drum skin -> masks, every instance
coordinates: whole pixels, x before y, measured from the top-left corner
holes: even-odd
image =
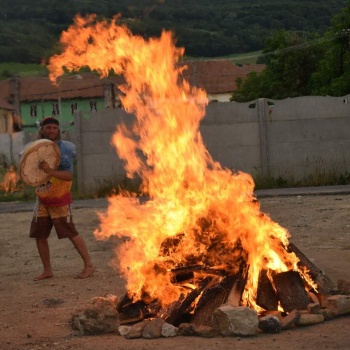
[[[60,163],[60,153],[59,146],[54,142],[50,140],[46,139],[41,139],[30,143],[24,148],[19,161],[19,174],[22,180],[27,184],[34,187],[38,186],[47,182],[50,176],[40,169],[39,168],[40,162],[45,161],[49,164],[50,168],[56,171]]]

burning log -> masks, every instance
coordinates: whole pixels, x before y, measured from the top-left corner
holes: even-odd
[[[205,288],[209,285],[213,278],[211,277],[205,277],[201,282],[198,287],[193,290],[185,296],[184,295],[178,300],[168,306],[167,308],[160,310],[157,316],[165,320],[166,322],[176,326],[180,324],[181,318],[195,300]]]
[[[204,265],[196,265],[194,266],[189,266],[179,267],[171,270],[172,275],[171,278],[171,282],[175,284],[176,283],[178,283],[193,279],[194,278],[194,274],[195,272],[200,273],[204,273],[210,275],[226,276],[228,272],[223,269],[218,269],[202,266]]]
[[[242,295],[245,287],[248,275],[249,268],[246,264],[242,262],[240,269],[240,272],[229,294],[227,299],[227,303],[231,304],[233,306],[240,306],[241,304]]]
[[[282,307],[286,312],[290,312],[296,309],[302,310],[307,308],[307,306],[310,302],[310,300],[307,293],[302,279],[297,271],[288,271],[277,274],[273,276],[273,280],[275,287],[277,291],[277,295]]]
[[[148,304],[143,300],[139,300],[135,302],[130,298],[128,294],[125,294],[123,298],[120,301],[117,306],[117,310],[119,314],[119,324],[127,324],[141,321],[147,318],[154,317],[160,308],[160,303],[155,300]]]
[[[237,276],[227,276],[220,282],[216,284],[205,289],[200,298],[197,304],[196,310],[190,322],[198,326],[212,326],[212,315],[215,310],[227,301],[228,296],[235,283],[237,279]]]
[[[300,261],[297,265],[307,268],[312,279],[318,286],[318,291],[323,294],[330,294],[331,291],[334,290],[334,286],[331,280],[324,273],[321,269],[320,269],[307,258],[292,242],[288,246],[288,251],[294,253],[298,257]]]
[[[256,304],[268,311],[273,311],[278,309],[278,298],[276,293],[270,280],[267,275],[267,270],[262,270],[260,273],[259,282],[257,292],[257,297]]]

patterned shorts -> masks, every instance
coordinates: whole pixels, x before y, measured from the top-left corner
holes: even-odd
[[[34,214],[35,214],[31,223],[29,238],[48,238],[50,234],[53,226],[56,231],[58,239],[67,238],[71,238],[78,235],[78,233],[72,220],[72,217],[69,206],[48,207],[41,204],[39,204]]]

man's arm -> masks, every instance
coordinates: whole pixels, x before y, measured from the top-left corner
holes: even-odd
[[[69,171],[59,170],[54,170],[50,168],[48,163],[46,161],[42,161],[39,165],[39,168],[47,174],[60,180],[65,181],[71,181],[73,178],[73,173]]]

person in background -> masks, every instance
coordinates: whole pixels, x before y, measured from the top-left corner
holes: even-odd
[[[74,143],[60,140],[60,132],[59,121],[50,116],[43,119],[40,124],[39,134],[39,138],[51,140],[59,146],[61,158],[59,166],[57,170],[51,169],[49,165],[46,161],[42,161],[39,165],[40,169],[50,176],[48,182],[36,188],[37,202],[30,228],[30,237],[36,239],[37,248],[43,265],[43,272],[34,278],[34,282],[53,277],[48,240],[50,234],[53,226],[54,226],[59,239],[67,238],[71,241],[83,260],[84,265],[83,270],[74,278],[82,279],[90,277],[95,271],[83,238],[77,231],[73,222],[72,217],[70,204],[72,203],[71,188],[73,176],[73,161],[76,153]]]

